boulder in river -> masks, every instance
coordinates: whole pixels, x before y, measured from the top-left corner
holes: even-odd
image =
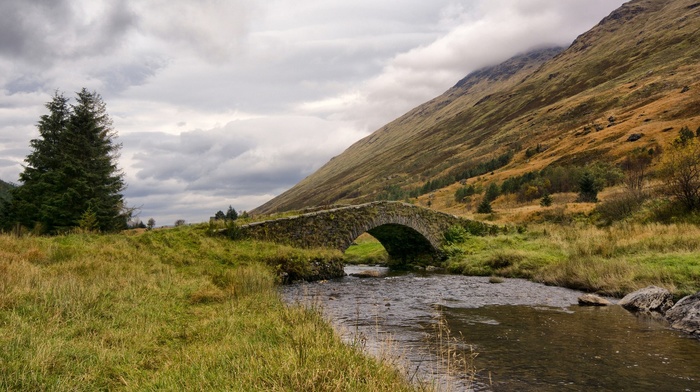
[[[366,271],[362,271],[355,273],[351,273],[350,276],[361,278],[375,278],[380,277],[383,275],[379,272],[381,271],[373,270],[364,270]]]
[[[667,311],[665,315],[672,328],[688,333],[696,337],[700,338],[700,291],[699,293],[684,297],[674,305],[671,309]]]
[[[584,294],[578,297],[578,304],[581,306],[608,306],[612,304],[611,302],[606,299],[594,294]]]
[[[627,295],[620,300],[618,304],[630,311],[649,313],[657,312],[658,313],[663,314],[674,305],[671,293],[667,290],[656,286],[648,286],[648,287],[641,289]]]

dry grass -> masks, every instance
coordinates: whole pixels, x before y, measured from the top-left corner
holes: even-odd
[[[415,390],[396,369],[344,344],[316,310],[284,305],[276,292],[274,275],[269,266],[255,260],[271,254],[278,258],[290,253],[288,249],[272,244],[253,242],[234,242],[221,238],[206,237],[204,228],[181,228],[131,235],[74,235],[50,238],[14,238],[0,234],[0,390],[24,391],[163,390],[368,391]]]

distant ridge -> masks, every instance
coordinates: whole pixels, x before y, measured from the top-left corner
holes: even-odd
[[[543,168],[549,165],[584,164],[594,160],[616,161],[634,147],[655,148],[665,145],[674,134],[668,130],[689,126],[695,129],[700,125],[700,4],[692,0],[632,0],[614,11],[593,28],[580,36],[566,49],[542,49],[516,56],[501,64],[473,72],[440,96],[415,108],[356,143],[286,192],[255,209],[252,213],[268,213],[336,203],[357,203],[375,200],[384,196],[387,189],[412,189],[431,179],[465,170],[511,151],[513,155],[507,166],[494,170],[494,179]],[[532,157],[525,157],[525,150],[539,144],[546,146],[546,152]],[[631,134],[644,135],[634,143],[626,142]]]

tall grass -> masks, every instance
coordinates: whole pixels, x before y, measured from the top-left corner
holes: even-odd
[[[204,228],[183,228],[159,230],[136,235],[100,235],[80,234],[49,238],[16,238],[0,235],[0,390],[26,391],[45,390],[66,391],[121,390],[359,391],[413,390],[397,370],[344,344],[316,310],[283,305],[275,289],[275,268],[260,260],[282,259],[287,255],[298,258],[322,257],[310,251],[292,250],[272,244],[206,237]]]
[[[494,237],[472,238],[460,246],[461,252],[451,258],[448,266],[452,271],[469,274],[524,277],[550,284],[620,296],[651,284],[665,287],[678,297],[700,291],[700,227],[684,224],[641,224],[619,223],[610,227],[545,225],[531,226],[529,233],[502,235]]]

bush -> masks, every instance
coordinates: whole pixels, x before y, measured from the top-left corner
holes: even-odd
[[[465,242],[469,234],[466,229],[462,226],[458,225],[453,225],[447,229],[443,235],[446,244],[448,245],[459,244]]]
[[[612,197],[597,205],[595,210],[599,215],[604,224],[611,224],[612,222],[622,220],[630,216],[641,208],[642,205],[646,198],[645,194],[631,191],[627,191],[612,196]]]
[[[683,144],[674,142],[671,147],[664,155],[661,164],[660,174],[664,182],[664,192],[669,196],[673,198],[680,203],[689,211],[700,209],[700,142],[694,139],[685,141]]]
[[[551,206],[553,201],[552,198],[550,194],[546,193],[542,198],[540,201],[540,205],[543,207],[547,207]]]
[[[490,213],[494,212],[493,211],[490,200],[486,197],[484,197],[481,202],[477,208],[477,213],[485,214]]]

